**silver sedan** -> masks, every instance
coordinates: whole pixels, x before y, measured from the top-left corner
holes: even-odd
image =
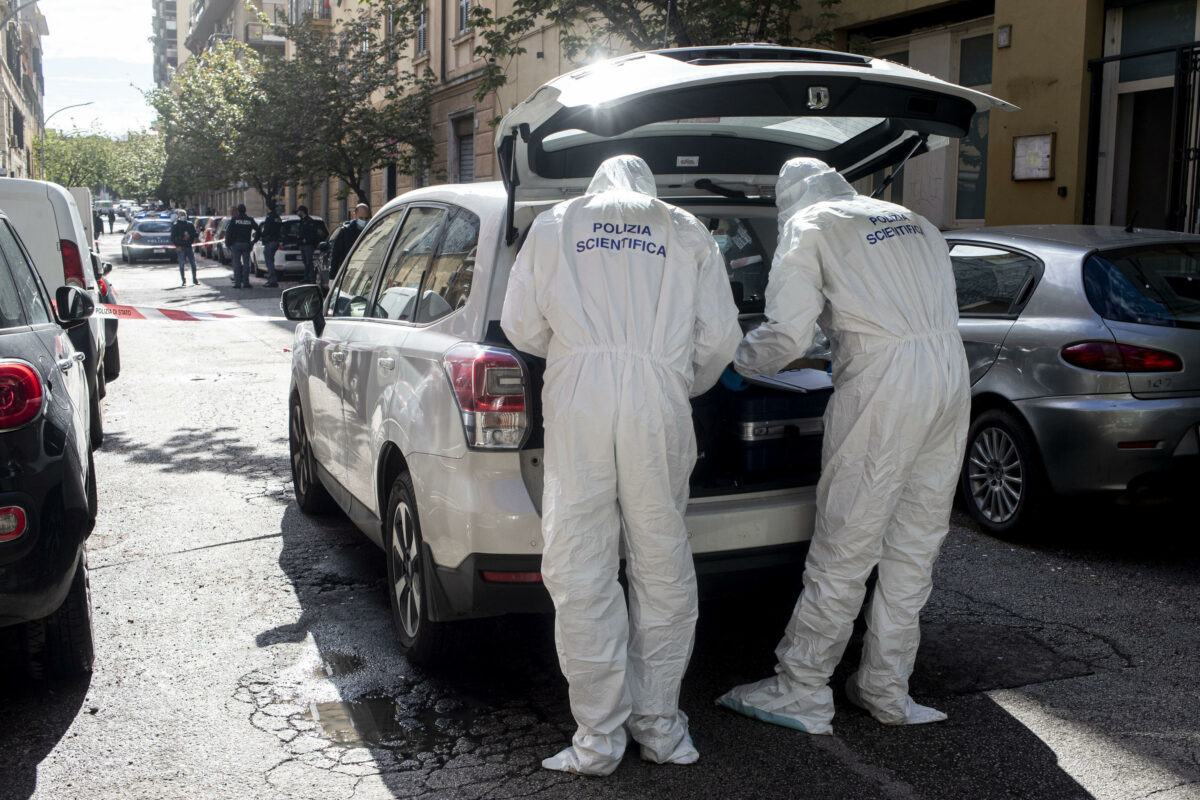
[[[1196,485],[1200,462],[1200,236],[1109,227],[1048,225],[993,228],[948,232],[960,306],[960,325],[971,369],[973,410],[959,490],[968,510],[982,527],[996,534],[1018,533],[1051,496],[1103,492],[1141,495]]]

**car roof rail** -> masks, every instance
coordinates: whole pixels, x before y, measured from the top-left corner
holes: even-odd
[[[674,48],[652,51],[656,54],[699,65],[725,64],[733,62],[751,62],[782,61],[804,63],[823,63],[870,66],[872,59],[861,55],[811,48],[784,47],[770,44],[745,43],[719,46]]]

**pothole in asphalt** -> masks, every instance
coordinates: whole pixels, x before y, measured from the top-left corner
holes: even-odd
[[[316,677],[330,677],[348,675],[361,669],[364,663],[362,658],[357,655],[330,651],[322,655],[323,660],[316,670]]]
[[[478,720],[487,716],[491,710],[482,706],[471,707],[442,700],[432,708],[411,709],[395,698],[365,698],[350,702],[311,703],[305,718],[318,724],[323,735],[336,745],[349,748],[380,748],[401,753],[435,753],[452,750],[457,741],[470,733]]]

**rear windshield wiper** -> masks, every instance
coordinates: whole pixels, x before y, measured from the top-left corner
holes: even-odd
[[[711,179],[705,178],[697,181],[693,184],[695,188],[733,199],[747,199],[747,194],[739,190],[723,187],[715,183]]]

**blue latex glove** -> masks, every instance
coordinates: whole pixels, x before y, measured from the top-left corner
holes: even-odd
[[[724,387],[732,391],[742,391],[746,389],[748,385],[744,377],[735,371],[732,366],[727,366],[721,376],[720,381]]]

